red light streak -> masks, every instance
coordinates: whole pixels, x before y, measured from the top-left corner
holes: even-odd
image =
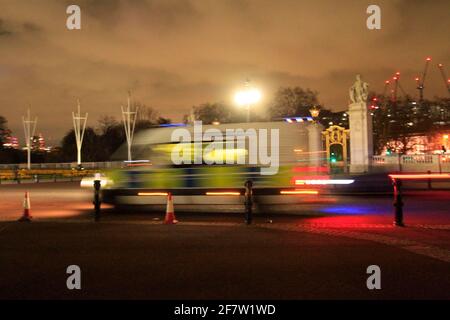
[[[294,167],[292,170],[292,171],[297,173],[300,172],[328,172],[328,168],[326,167],[319,167],[310,166],[306,167]]]
[[[127,167],[137,167],[148,166],[152,166],[152,164],[144,163],[137,163],[133,164],[127,164]]]

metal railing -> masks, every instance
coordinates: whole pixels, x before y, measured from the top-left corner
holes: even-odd
[[[87,176],[91,176],[96,172],[100,172],[105,170],[125,167],[126,163],[122,161],[115,161],[113,162],[84,162],[80,169],[76,162],[68,163],[36,163],[32,164],[30,169],[27,168],[27,164],[0,164],[0,184],[15,183],[33,183],[46,182],[69,181],[77,181]]]
[[[442,173],[443,172],[450,172],[450,154],[429,154],[407,155],[377,155],[372,157],[372,167],[375,171],[384,169],[391,172],[393,170],[401,172],[425,172],[429,171]]]
[[[81,166],[85,169],[105,169],[120,168],[125,166],[124,161],[111,161],[107,162],[83,162]],[[66,163],[31,163],[31,169],[68,169],[77,168],[78,166],[76,162],[70,162]],[[18,164],[0,164],[0,170],[26,169],[28,164],[25,163]]]

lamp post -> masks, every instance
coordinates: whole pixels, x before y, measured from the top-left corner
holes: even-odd
[[[31,140],[34,135],[36,127],[37,120],[36,116],[33,121],[32,119],[31,121],[30,110],[29,108],[27,112],[27,117],[22,117],[22,120],[24,129],[24,133],[26,142],[27,152],[27,168],[31,170]]]
[[[309,111],[314,121],[315,122],[316,122],[318,117],[319,117],[320,112],[320,108],[316,106],[313,106]]]
[[[137,116],[138,108],[136,107],[135,111],[131,111],[131,95],[129,92],[128,97],[127,106],[126,110],[123,106],[121,106],[124,125],[124,126],[126,137],[128,148],[128,161],[132,161],[131,152],[131,147],[133,139],[136,120]]]
[[[247,80],[244,85],[244,89],[239,91],[235,93],[234,99],[237,105],[245,107],[247,111],[247,122],[250,122],[250,110],[252,105],[260,101],[261,97],[261,93],[258,89],[250,87],[249,80]]]
[[[86,113],[84,117],[81,116],[80,107],[80,103],[78,99],[77,102],[78,108],[77,113],[72,112],[72,114],[75,136],[76,140],[77,154],[77,165],[80,170],[81,168],[81,151],[84,135],[87,120],[88,114]]]

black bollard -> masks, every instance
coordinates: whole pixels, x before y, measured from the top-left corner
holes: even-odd
[[[395,218],[394,225],[396,226],[403,227],[405,226],[403,222],[403,206],[404,204],[402,200],[402,195],[401,184],[402,184],[401,180],[399,180],[393,179],[392,182],[394,190],[394,200],[395,214]]]
[[[431,190],[432,189],[431,180],[432,179],[428,179],[428,189]],[[429,170],[428,169],[427,174],[431,174],[431,171]]]
[[[247,180],[245,183],[245,223],[249,226],[252,222],[252,217],[253,197],[253,193],[252,186],[253,184],[251,180]]]
[[[100,220],[100,213],[101,203],[100,196],[101,180],[96,179],[95,181],[94,179],[94,202],[93,200],[94,208],[94,219],[96,222]]]
[[[14,172],[14,178],[18,185],[19,184],[21,183],[20,178],[20,173],[18,169],[15,169]]]

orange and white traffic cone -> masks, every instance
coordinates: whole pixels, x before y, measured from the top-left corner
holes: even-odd
[[[23,203],[23,207],[24,209],[22,217],[18,220],[20,221],[25,222],[31,222],[31,219],[32,217],[30,213],[31,206],[30,203],[29,193],[25,191],[25,195]]]
[[[165,216],[164,224],[175,224],[178,222],[175,217],[174,211],[174,207],[173,202],[172,195],[169,191],[167,199],[166,215]]]

